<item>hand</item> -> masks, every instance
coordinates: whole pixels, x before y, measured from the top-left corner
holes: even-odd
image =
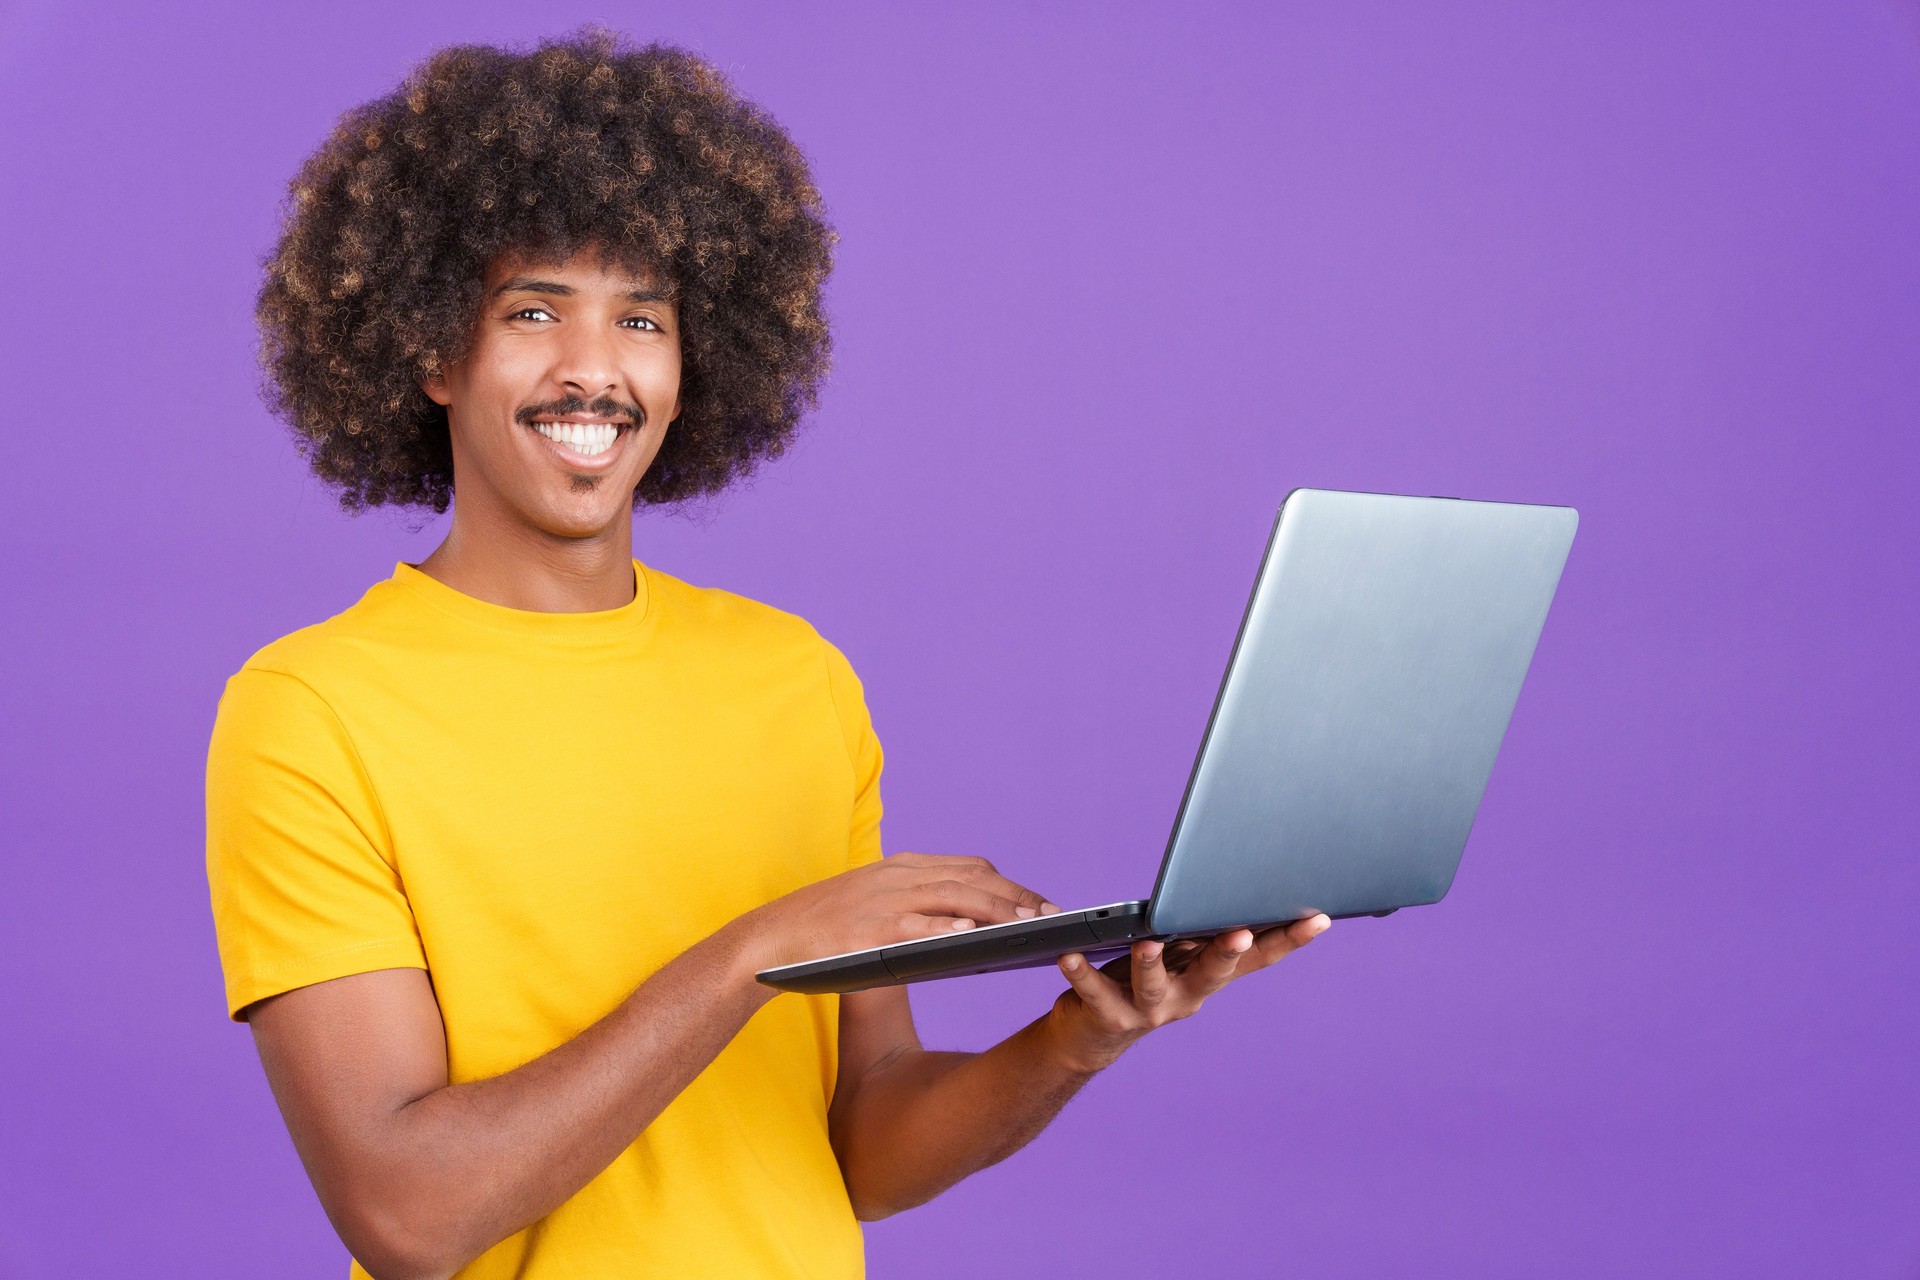
[[[1097,970],[1078,952],[1062,956],[1058,962],[1071,987],[1057,999],[1047,1021],[1070,1069],[1087,1074],[1104,1068],[1149,1030],[1196,1013],[1204,1001],[1232,980],[1276,962],[1324,932],[1332,921],[1321,913],[1286,926],[1267,929],[1256,935],[1245,927],[1219,935],[1209,941],[1141,942]]]
[[[986,858],[900,853],[799,889],[740,917],[733,924],[745,930],[755,971],[873,947],[937,936],[982,925],[1059,912],[1059,908],[1036,893],[1003,877]]]

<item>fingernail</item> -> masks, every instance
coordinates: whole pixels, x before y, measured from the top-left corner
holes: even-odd
[[[1020,906],[1015,908],[1015,914],[1021,918],[1031,918],[1039,914],[1035,908],[1024,906]]]
[[[1316,919],[1315,923],[1310,928],[1310,937],[1316,937],[1328,930],[1331,925],[1331,919],[1323,915]]]
[[[959,918],[952,921],[952,928],[957,931],[969,929],[974,927],[974,920],[963,918]]]
[[[1051,902],[1043,902],[1039,912],[1042,914],[1052,914],[1059,913],[1061,909],[1056,905]]]
[[[1070,954],[1062,957],[1061,962],[1064,968],[1070,971],[1076,971],[1080,968],[1082,961],[1078,955]]]

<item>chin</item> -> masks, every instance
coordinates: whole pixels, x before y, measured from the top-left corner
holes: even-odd
[[[617,527],[620,521],[631,519],[632,506],[630,497],[618,503],[586,510],[564,503],[554,503],[531,522],[548,535],[559,538],[582,539],[604,534]]]

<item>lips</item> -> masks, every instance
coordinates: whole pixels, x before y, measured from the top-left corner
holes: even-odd
[[[634,433],[634,420],[630,418],[562,418],[558,416],[541,416],[531,422],[521,421],[544,442],[537,447],[553,450],[553,460],[571,472],[604,472],[619,462],[626,453],[622,441]]]
[[[576,453],[589,457],[598,455],[613,447],[620,430],[620,424],[601,422],[550,422],[538,421],[533,424],[534,430],[548,439],[564,445]]]

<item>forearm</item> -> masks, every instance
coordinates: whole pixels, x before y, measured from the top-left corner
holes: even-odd
[[[857,1215],[871,1221],[924,1203],[960,1180],[1011,1155],[1036,1137],[1095,1072],[1070,1065],[1044,1016],[986,1052],[970,1054],[908,1050],[863,1080],[835,1134],[836,1149]]]
[[[1038,896],[1004,881],[984,861],[901,854],[805,886],[743,915],[660,970],[601,1021],[534,1061],[491,1079],[450,1085],[445,1019],[426,974],[416,969],[378,970],[296,988],[251,1005],[246,1015],[294,1143],[334,1224],[357,1259],[380,1280],[446,1276],[492,1245],[550,1213],[598,1174],[689,1085],[775,992],[754,982],[755,971],[801,959],[948,933],[961,921],[1002,922],[1045,905]]]
[[[394,1275],[446,1275],[499,1241],[548,1214],[600,1172],[702,1071],[772,993],[754,983],[732,932],[723,929],[660,969],[604,1019],[541,1057],[498,1077],[440,1087],[397,1108],[355,1161],[352,1234],[373,1252],[387,1251]]]
[[[1086,1081],[1153,1029],[1189,1015],[1238,973],[1256,971],[1304,945],[1329,926],[1324,914],[1257,934],[1243,928],[1168,949],[1157,941],[1135,942],[1128,956],[1097,970],[1082,956],[1063,956],[1060,967],[1071,987],[1044,1016],[987,1052],[977,1055],[927,1053],[910,1039],[891,1061],[881,1058],[852,1088],[834,1128],[835,1145],[857,1213],[876,1218],[922,1203],[957,1181],[1013,1153],[1037,1135]]]

